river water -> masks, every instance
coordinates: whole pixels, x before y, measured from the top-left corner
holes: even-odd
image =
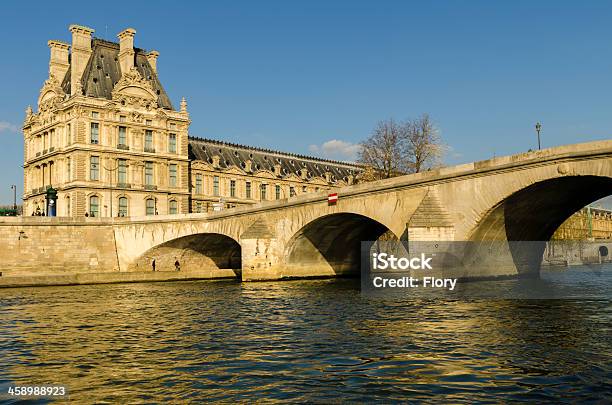
[[[610,402],[612,389],[612,307],[609,292],[597,277],[612,272],[612,266],[602,266],[597,274],[583,268],[542,273],[547,282],[566,288],[595,279],[590,294],[571,299],[548,300],[466,299],[459,300],[369,297],[361,294],[359,280],[342,279],[253,283],[223,282],[185,282],[5,289],[0,291],[0,388],[4,394],[10,385],[66,384],[72,402],[153,403],[214,401],[229,402],[294,402],[395,401],[472,403],[477,402],[575,402],[587,400]],[[512,280],[501,282],[506,289]]]

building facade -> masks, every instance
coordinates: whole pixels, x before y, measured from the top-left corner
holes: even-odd
[[[612,211],[600,208],[588,207],[581,209],[570,217],[557,229],[552,238],[554,240],[568,241],[583,240],[612,240]]]
[[[317,159],[304,156],[205,139],[189,137],[191,208],[192,212],[205,212],[224,207],[229,208],[242,205],[287,198],[306,193],[317,192],[354,183],[356,174],[360,172],[359,167],[354,165]]]
[[[24,215],[46,214],[45,196],[50,186],[57,191],[56,212],[58,216],[133,216],[203,212],[324,190],[353,183],[361,168],[355,165],[204,139],[189,136],[190,119],[185,98],[181,100],[179,109],[175,110],[158,77],[157,60],[159,53],[134,47],[135,30],[129,28],[118,34],[119,43],[93,38],[94,29],[71,24],[72,44],[52,40],[48,42],[50,50],[49,76],[40,91],[36,113],[28,106],[23,128],[24,142]]]

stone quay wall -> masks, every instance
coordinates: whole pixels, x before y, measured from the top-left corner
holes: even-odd
[[[110,272],[119,271],[114,234],[112,225],[102,223],[102,220],[93,219],[81,220],[72,218],[30,217],[6,217],[0,219],[0,242],[2,246],[2,252],[0,262],[0,270],[2,277],[21,276],[35,276],[86,273]]]

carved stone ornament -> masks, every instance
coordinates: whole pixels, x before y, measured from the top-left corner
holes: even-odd
[[[141,76],[136,68],[132,67],[128,72],[124,73],[122,77],[113,88],[112,95],[112,99],[124,106],[141,107],[150,110],[158,107],[157,100],[157,96],[150,82]]]
[[[29,104],[25,111],[26,114],[24,122],[24,125],[29,125],[33,123],[34,123],[35,114],[34,114],[31,106]]]
[[[81,96],[85,93],[83,93],[83,89],[82,82],[79,80],[77,80],[75,84],[75,95],[77,95]]]
[[[57,108],[64,101],[65,94],[59,82],[52,73],[46,81],[45,81],[42,88],[41,88],[38,100],[38,111],[41,112],[48,111]]]
[[[143,121],[143,115],[140,113],[136,112],[132,112],[131,115],[131,121],[138,123],[142,123]]]

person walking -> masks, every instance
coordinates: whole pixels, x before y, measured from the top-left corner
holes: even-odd
[[[175,262],[175,265],[176,271],[180,271],[180,264],[178,260],[178,258]]]
[[[152,271],[155,272],[156,270],[156,261],[157,260],[153,259],[151,264],[152,266]]]

